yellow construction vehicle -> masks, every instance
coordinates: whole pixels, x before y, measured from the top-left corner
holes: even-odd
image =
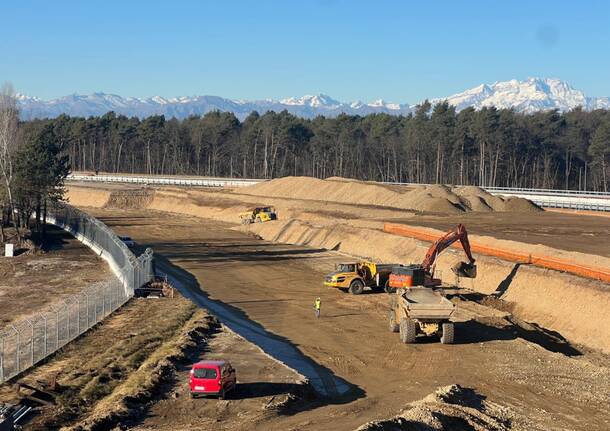
[[[240,219],[242,224],[247,224],[265,222],[275,220],[278,218],[274,207],[258,207],[253,209],[239,214]]]
[[[336,265],[335,270],[325,277],[324,285],[348,291],[353,294],[361,294],[366,286],[374,290],[382,290],[386,288],[391,271],[394,264],[378,264],[365,261],[350,263],[343,263]]]

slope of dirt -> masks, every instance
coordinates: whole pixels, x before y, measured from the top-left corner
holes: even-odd
[[[507,408],[488,400],[471,389],[463,388],[458,385],[450,385],[439,389],[423,399],[410,404],[403,412],[393,418],[370,422],[358,428],[357,431],[501,431],[513,430],[534,431],[543,429],[530,421]]]
[[[185,189],[164,187],[154,190],[153,202],[141,207],[203,217],[239,224],[239,213],[251,207],[273,205],[278,211],[280,220],[297,219],[321,225],[347,224],[359,228],[383,229],[384,222],[403,223],[430,227],[444,231],[458,223],[463,223],[468,227],[470,235],[480,241],[480,235],[489,236],[484,240],[495,246],[498,239],[511,241],[521,250],[525,247],[550,247],[552,250],[536,250],[538,254],[557,255],[591,265],[591,255],[608,257],[606,264],[599,262],[598,266],[610,265],[610,247],[606,246],[610,238],[610,226],[606,218],[566,214],[544,211],[521,213],[499,212],[419,213],[385,207],[367,207],[337,203],[240,194],[238,190]],[[85,194],[110,196],[105,192],[115,190],[120,186],[109,184],[81,184],[68,186],[68,196],[72,196],[72,201],[80,205],[77,195]],[[579,256],[563,255],[564,251],[583,253]],[[93,207],[108,206],[108,200]],[[510,243],[501,245],[510,249]],[[135,203],[130,203],[129,207],[135,207]]]
[[[279,197],[375,206],[382,206],[417,211],[445,213],[457,213],[467,211],[498,211],[527,212],[540,211],[538,207],[526,199],[518,198],[506,199],[492,195],[477,187],[453,187],[441,185],[417,186],[402,193],[374,183],[338,178],[324,180],[308,177],[283,177],[239,189],[239,193],[260,196]]]

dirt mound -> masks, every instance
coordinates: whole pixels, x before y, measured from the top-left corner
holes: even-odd
[[[479,187],[469,186],[453,187],[445,185],[421,185],[406,191],[398,191],[379,184],[354,180],[338,177],[332,177],[325,180],[309,177],[284,177],[240,189],[238,193],[257,196],[273,197],[364,205],[389,207],[419,212],[456,213],[474,211],[486,212],[495,211],[536,211],[540,209],[528,200],[520,198],[511,198],[507,200],[490,194]]]
[[[423,431],[444,430],[463,431],[474,431],[532,430],[541,429],[509,409],[487,400],[473,390],[456,385],[439,388],[436,392],[419,401],[410,404],[403,412],[391,419],[370,422],[358,428],[358,431],[400,431],[404,430]]]
[[[154,195],[154,190],[150,189],[142,189],[140,190],[117,190],[111,192],[107,202],[104,206],[108,208],[131,209],[137,209],[144,208],[152,202]]]

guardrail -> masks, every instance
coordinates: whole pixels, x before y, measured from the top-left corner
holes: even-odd
[[[102,175],[88,175],[72,174],[67,177],[68,181],[96,182],[115,183],[139,184],[148,185],[170,185],[183,186],[206,187],[242,187],[258,183],[267,180],[247,179],[208,178],[183,178],[155,176],[123,176],[100,174]]]
[[[566,260],[542,255],[537,255],[525,252],[520,252],[483,245],[470,241],[471,252],[496,257],[501,259],[519,263],[529,264],[540,267],[569,273],[584,277],[606,282],[610,282],[610,269],[583,265],[574,263]],[[443,234],[435,233],[420,228],[399,224],[389,223],[384,223],[384,230],[385,232],[429,242],[434,242]],[[461,244],[453,243],[452,248],[461,248]]]
[[[84,288],[82,292],[64,299],[33,316],[8,325],[0,333],[0,384],[16,376],[55,352],[72,340],[92,327],[129,300],[134,294],[134,290],[149,281],[153,275],[153,257],[152,250],[148,249],[137,258],[114,233],[111,229],[95,218],[66,204],[56,204],[48,208],[48,221],[70,232],[108,262],[114,274],[111,278]]]

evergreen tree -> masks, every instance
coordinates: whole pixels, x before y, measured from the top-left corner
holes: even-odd
[[[593,137],[591,144],[588,149],[588,153],[592,158],[595,165],[599,166],[601,174],[600,177],[604,193],[608,191],[607,168],[607,161],[610,155],[610,117],[608,116],[597,129]]]

